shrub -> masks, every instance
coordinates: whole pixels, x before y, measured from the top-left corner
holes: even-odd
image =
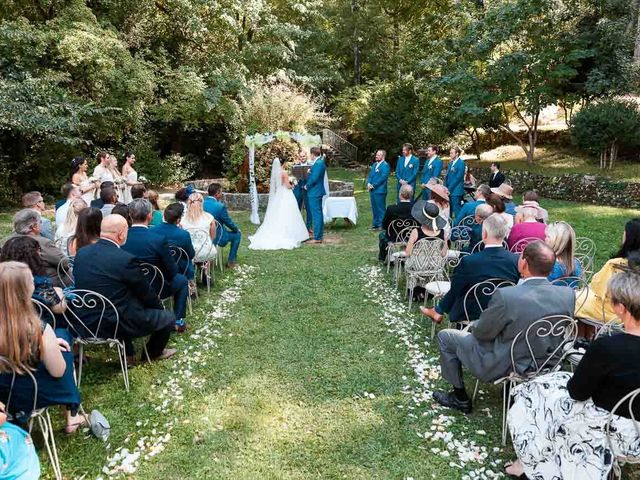
[[[617,158],[619,149],[623,147],[632,147],[640,145],[640,111],[636,103],[629,101],[611,99],[588,105],[574,115],[571,127],[572,139],[575,144],[584,149],[600,156],[600,168],[612,168]]]

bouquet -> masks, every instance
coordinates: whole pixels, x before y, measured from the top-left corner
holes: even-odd
[[[289,182],[293,185],[297,185],[298,181],[296,177],[294,176],[289,176]]]
[[[138,181],[141,183],[145,183],[143,184],[149,183],[147,178],[141,175],[138,177]]]

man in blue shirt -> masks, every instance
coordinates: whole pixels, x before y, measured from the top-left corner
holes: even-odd
[[[502,183],[499,187],[495,188],[491,188],[491,192],[499,195],[503,201],[505,206],[505,212],[515,216],[517,212],[516,211],[516,206],[513,200],[513,188],[506,183]]]
[[[217,246],[223,247],[230,243],[231,245],[227,265],[230,268],[234,268],[237,263],[237,254],[241,239],[241,233],[238,227],[230,217],[226,207],[221,201],[222,197],[222,188],[220,184],[216,183],[211,183],[208,188],[208,196],[204,199],[203,209],[214,217],[218,221],[222,228],[217,229],[214,244]]]
[[[455,224],[458,225],[460,224],[462,219],[469,216],[473,217],[476,211],[476,207],[482,204],[486,204],[486,198],[490,195],[491,191],[487,184],[482,184],[477,187],[474,195],[475,199],[474,201],[466,202],[462,207],[458,213],[458,218],[456,218]]]

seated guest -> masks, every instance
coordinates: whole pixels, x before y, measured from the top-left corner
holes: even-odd
[[[521,210],[522,218],[522,222],[518,223],[513,226],[507,239],[507,244],[511,250],[517,243],[517,253],[523,250],[527,243],[529,243],[524,240],[534,238],[545,241],[546,237],[546,225],[536,220],[537,210],[531,207],[526,207]]]
[[[131,186],[131,196],[132,200],[139,198],[147,198],[147,193],[148,193],[145,185],[140,183],[137,183]]]
[[[476,187],[476,179],[471,172],[471,170],[468,165],[465,165],[464,184],[465,193],[466,192],[472,192]]]
[[[605,264],[592,278],[586,293],[586,301],[576,310],[576,316],[582,318],[586,318],[599,321],[609,322],[617,319],[616,311],[612,307],[606,295],[606,287],[608,282],[613,275],[619,271],[617,266],[626,266],[630,255],[634,252],[640,251],[640,217],[627,222],[624,229],[622,240],[622,245],[618,252],[609,260]]]
[[[101,210],[103,217],[110,215],[113,209],[118,202],[118,194],[116,188],[103,188],[100,193],[100,198],[103,203]]]
[[[512,200],[513,196],[513,188],[509,185],[503,182],[499,187],[490,189],[492,193],[499,195],[504,203],[506,213],[515,216],[517,212],[515,211],[516,206]]]
[[[90,206],[90,207],[97,208],[101,209],[104,205],[104,201],[102,200],[101,195],[98,195],[98,198],[91,201]],[[105,181],[100,184],[100,192],[102,192],[102,190],[109,189],[115,189],[115,183],[112,181]]]
[[[514,219],[513,215],[508,214],[505,210],[505,206],[504,202],[500,196],[492,192],[487,198],[487,204],[491,206],[496,214],[500,216],[504,219],[508,226],[507,235],[508,236],[514,224]]]
[[[159,205],[159,195],[157,191],[153,190],[147,190],[147,198],[152,205],[153,211],[152,220],[150,225],[154,226],[162,224],[163,218],[163,214],[161,209]]]
[[[66,420],[65,433],[72,434],[87,423],[85,416],[78,413],[80,406],[80,395],[74,379],[73,354],[70,347],[71,339],[68,331],[64,329],[54,329],[39,319],[31,299],[34,291],[34,280],[28,266],[19,262],[10,261],[0,263],[0,296],[3,300],[0,304],[0,328],[5,333],[0,340],[0,354],[13,364],[18,375],[14,377],[13,373],[4,363],[0,362],[0,391],[5,391],[11,388],[11,401],[8,405],[9,413],[17,414],[16,422],[26,424],[33,408],[34,388],[32,379],[24,374],[29,370],[35,378],[37,386],[36,408],[61,405],[66,407]]]
[[[116,214],[121,216],[126,220],[129,227],[133,226],[132,225],[132,221],[130,217],[128,205],[124,204],[118,204],[112,209],[112,214]]]
[[[69,255],[69,246],[68,244],[70,239],[75,233],[79,214],[88,207],[82,198],[78,198],[73,201],[70,208],[67,209],[67,215],[64,222],[57,225],[55,240],[60,249]]]
[[[188,187],[184,187],[175,192],[175,200],[180,203],[185,207],[185,212],[187,208],[187,203],[190,195],[193,193],[192,189],[186,188]]]
[[[482,224],[488,217],[494,213],[493,208],[485,203],[480,203],[476,208],[474,218],[475,222],[471,227],[471,231],[469,235],[470,239],[469,243],[464,251],[468,253],[472,252],[474,247],[482,241]]]
[[[217,235],[216,228],[216,224],[213,216],[203,210],[203,198],[201,194],[197,193],[192,193],[189,197],[187,204],[187,209],[181,221],[181,227],[189,232],[195,252],[194,263],[210,262],[216,258],[217,250],[213,242]],[[207,235],[197,233],[198,231],[207,233]]]
[[[546,226],[546,237],[545,241],[554,251],[556,255],[556,262],[551,273],[548,278],[550,282],[562,277],[581,277],[583,272],[579,260],[575,258],[576,238],[573,228],[567,222],[554,222]]]
[[[238,227],[233,221],[229,215],[226,207],[222,202],[222,189],[221,184],[213,183],[208,186],[208,195],[203,204],[204,211],[212,215],[219,223],[222,227],[216,233],[215,246],[225,247],[229,242],[231,245],[227,263],[232,269],[236,264],[237,254],[241,239],[241,233]]]
[[[440,350],[441,376],[453,386],[453,392],[436,391],[433,398],[443,406],[460,410],[466,413],[471,412],[472,405],[464,386],[462,374],[462,366],[466,367],[472,375],[484,382],[492,382],[509,374],[512,369],[512,355],[511,348],[514,338],[535,321],[544,317],[554,315],[572,316],[574,310],[575,298],[574,292],[571,288],[551,285],[546,278],[552,269],[556,259],[552,249],[539,240],[528,244],[518,261],[518,269],[524,282],[519,285],[497,289],[490,299],[487,309],[482,312],[478,320],[472,324],[471,331],[462,331],[454,329],[443,329],[437,335]],[[524,340],[514,348],[513,361],[516,365],[529,365],[531,361],[531,353]],[[545,346],[552,349],[557,346],[550,344]],[[552,342],[555,337],[549,337],[547,341]]]
[[[613,448],[617,454],[637,458],[640,454],[640,439],[631,417],[629,402],[623,402],[612,418],[611,429],[615,434],[607,436],[603,427],[609,421],[610,413],[621,399],[640,387],[640,278],[640,271],[629,270],[615,275],[608,282],[607,297],[611,299],[612,307],[623,323],[624,333],[599,337],[589,346],[574,373],[566,372],[549,373],[515,388],[513,405],[507,417],[517,460],[507,468],[507,473],[516,476],[526,475],[529,479],[607,479],[612,466]],[[640,402],[635,400],[633,413],[637,419],[640,415]]]
[[[176,354],[176,349],[165,349],[172,332],[175,328],[175,315],[170,311],[164,309],[156,293],[150,286],[140,267],[140,261],[120,247],[126,242],[128,230],[126,221],[121,215],[111,215],[103,218],[99,242],[82,247],[76,255],[74,273],[77,288],[94,291],[106,297],[115,305],[119,316],[118,337],[124,340],[127,354],[131,358],[134,353],[132,339],[151,335],[147,344],[147,351],[151,359],[164,359]],[[116,326],[115,318],[105,317],[98,326],[99,315],[97,311],[95,315],[83,317],[83,322],[94,332],[99,327],[98,335],[107,338],[113,337]]]
[[[52,281],[45,275],[45,266],[41,254],[40,246],[34,238],[27,236],[18,236],[10,239],[4,244],[0,253],[0,262],[6,262],[11,261],[23,263],[29,267],[34,281],[34,290],[31,296],[42,303],[47,307],[55,314],[62,314],[66,309],[66,305],[63,294],[62,289],[53,286]],[[46,321],[55,320],[45,318]]]
[[[451,280],[451,288],[435,308],[421,307],[422,313],[431,318],[435,323],[440,323],[445,313],[449,314],[449,319],[453,322],[466,320],[464,300],[465,294],[477,283],[493,278],[498,278],[516,283],[519,279],[518,262],[518,256],[504,249],[502,244],[507,230],[507,224],[501,216],[493,214],[482,222],[482,239],[484,243],[484,249],[476,253],[463,257],[453,273]],[[471,304],[467,304],[470,320],[478,318],[481,309],[473,300]],[[487,298],[481,297],[484,303],[483,308],[486,306]]]
[[[129,214],[133,223],[129,230],[126,243],[121,247],[142,262],[149,263],[157,267],[162,273],[164,277],[164,284],[161,289],[156,285],[151,286],[159,288],[158,294],[162,299],[173,295],[176,330],[183,333],[186,328],[185,322],[188,291],[188,282],[186,277],[178,272],[177,265],[169,250],[169,245],[165,237],[148,228],[152,214],[152,207],[149,201],[145,199],[135,199],[129,205]]]
[[[83,210],[79,214],[75,232],[69,243],[69,253],[71,256],[75,256],[80,248],[95,243],[99,240],[101,224],[103,217],[100,209],[90,207]]]
[[[538,202],[539,197],[536,191],[527,191],[523,196],[523,204],[515,208],[516,212],[516,224],[521,220],[521,209],[525,207],[531,207],[536,209],[536,220],[543,223],[548,223],[548,214],[547,210],[541,207]]]
[[[151,230],[165,237],[169,245],[182,248],[187,253],[187,258],[180,258],[178,265],[179,272],[184,272],[188,280],[193,280],[195,273],[193,262],[195,255],[194,247],[189,233],[180,227],[180,222],[183,215],[184,209],[181,203],[176,202],[169,205],[164,212],[164,218],[165,222],[153,227]]]
[[[23,208],[30,208],[40,213],[42,222],[41,235],[47,239],[54,240],[54,231],[50,220],[43,216],[43,214],[46,209],[45,203],[41,193],[36,191],[23,194],[22,203]]]
[[[390,238],[388,229],[392,222],[396,220],[408,220],[413,218],[411,214],[412,207],[413,189],[409,183],[401,186],[399,194],[400,202],[395,205],[391,205],[387,206],[382,223],[382,230],[379,235],[379,254],[378,259],[382,262],[386,262],[388,243],[397,241],[397,238]]]
[[[30,209],[24,209],[17,212],[14,217],[14,232],[8,238],[4,239],[3,244],[9,239],[21,236],[29,236],[34,238],[40,246],[41,254],[45,264],[45,274],[52,282],[54,286],[64,287],[58,276],[58,265],[62,263],[61,268],[68,272],[69,268],[69,260],[53,241],[41,235],[41,216],[37,211]]]
[[[27,431],[11,423],[7,422],[6,406],[0,402],[0,436],[3,440],[0,444],[0,456],[3,460],[2,474],[2,478],[8,480],[39,480],[41,472],[38,455],[35,450],[32,438]]]
[[[504,174],[500,170],[500,164],[497,162],[493,162],[490,167],[491,173],[489,183],[489,188],[496,188],[503,184],[506,179]]]
[[[55,214],[55,219],[56,227],[65,222],[67,215],[70,204],[71,205],[72,201],[78,198],[81,198],[81,189],[72,183],[65,183],[62,188],[62,194],[65,199],[63,203],[56,209]]]
[[[426,188],[430,191],[430,201],[438,206],[440,213],[439,215],[447,222],[450,220],[451,210],[449,200],[449,193],[447,189],[444,185],[440,184],[435,181],[432,181],[426,184]]]
[[[464,218],[475,215],[476,207],[482,204],[486,204],[486,198],[491,194],[490,188],[486,184],[482,184],[477,187],[474,194],[475,200],[470,202],[466,202],[462,207],[459,212],[459,217],[456,222],[456,225],[459,225]]]
[[[436,239],[445,240],[445,233],[444,229],[447,224],[446,220],[440,216],[438,206],[430,200],[419,200],[412,206],[412,216],[421,226],[413,229],[409,237],[405,251],[406,257],[410,257],[417,241],[424,240],[434,240]],[[446,242],[443,247],[442,255],[445,256],[447,251]]]

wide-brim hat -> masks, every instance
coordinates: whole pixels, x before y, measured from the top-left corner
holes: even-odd
[[[505,183],[503,183],[498,187],[491,188],[491,191],[503,197],[510,199],[512,199],[513,192],[513,188],[509,185]]]
[[[427,188],[428,189],[435,193],[442,198],[447,201],[449,201],[449,192],[447,188],[443,185],[435,181],[429,181],[426,186]]]
[[[522,213],[525,208],[530,208],[536,210],[536,219],[543,219],[545,218],[546,210],[539,206],[540,205],[524,202],[523,203],[523,204],[515,207],[515,211],[518,213]]]
[[[439,207],[431,201],[419,200],[413,205],[411,213],[414,219],[422,225],[427,225],[432,231],[438,231],[442,229],[447,225],[447,221],[439,215],[440,211]]]

